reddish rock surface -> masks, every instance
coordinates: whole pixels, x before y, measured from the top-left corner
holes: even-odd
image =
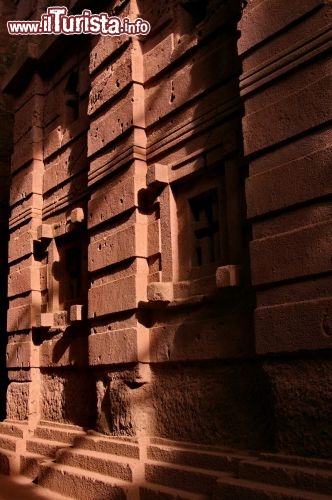
[[[0,3],[0,77],[2,88],[0,96],[0,230],[1,374],[0,471],[5,474],[22,474],[58,495],[89,499],[226,499],[295,498],[327,500],[331,496],[332,408],[331,375],[332,328],[331,323],[331,134],[328,127],[331,116],[330,76],[331,2],[321,0],[299,1],[262,0],[236,1],[105,1],[99,9],[118,15],[149,20],[152,32],[146,37],[61,36],[9,37],[5,22],[9,19],[39,19],[46,6],[41,0]],[[89,8],[97,13],[95,4],[78,0],[64,2],[73,14]]]

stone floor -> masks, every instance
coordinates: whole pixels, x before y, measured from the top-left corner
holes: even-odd
[[[13,476],[9,477],[0,474],[0,500],[64,500],[67,498],[32,483],[29,479],[22,476]]]

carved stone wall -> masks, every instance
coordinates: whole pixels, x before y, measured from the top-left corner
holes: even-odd
[[[331,369],[330,350],[332,345],[331,326],[331,133],[328,125],[331,115],[331,64],[329,51],[330,43],[331,2],[313,0],[305,2],[249,2],[240,24],[241,36],[238,45],[243,67],[240,86],[245,106],[245,116],[243,120],[244,150],[249,166],[249,174],[246,184],[247,216],[252,228],[252,240],[250,244],[252,283],[256,290],[255,329],[256,352],[264,361],[263,366],[271,386],[274,412],[276,449],[295,454],[323,455],[330,456],[332,442],[330,373]]]
[[[7,281],[8,271],[7,267],[8,253],[8,224],[9,212],[8,208],[9,202],[10,170],[10,158],[12,151],[12,140],[13,126],[12,103],[10,97],[0,92],[0,119],[1,123],[0,136],[0,232],[1,236],[0,243],[0,330],[0,397],[1,401],[0,406],[0,418],[5,418],[6,412],[5,404],[7,385],[6,354],[6,345],[7,341],[6,328],[7,298]],[[0,84],[1,84],[15,55],[16,44],[7,33],[5,21],[12,18],[15,12],[15,7],[10,1],[0,1],[0,15],[4,23],[1,23],[0,32]]]
[[[327,93],[329,68],[327,23],[331,11],[328,2],[314,0],[291,5],[276,1],[222,2],[140,1],[102,3],[105,12],[148,20],[153,28],[147,37],[45,36],[18,40],[20,54],[7,74],[4,90],[13,97],[15,117],[10,189],[7,371],[10,382],[7,393],[7,418],[28,422],[32,430],[40,420],[81,425],[110,435],[143,438],[150,436],[240,448],[325,456],[331,448],[331,407],[328,351],[331,347],[329,301],[330,291],[330,219],[327,121],[330,109]],[[47,4],[19,1],[16,18],[38,18]],[[72,12],[81,12],[82,2],[69,2]]]

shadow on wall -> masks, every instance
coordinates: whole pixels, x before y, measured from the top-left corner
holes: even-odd
[[[82,207],[86,212],[87,196],[87,175],[88,171],[86,134],[87,128],[87,104],[89,88],[88,73],[88,63],[81,60],[89,54],[89,39],[86,35],[72,39],[73,49],[67,57],[72,57],[72,67],[66,66],[67,73],[62,76],[64,91],[57,101],[53,87],[52,77],[62,67],[64,60],[55,60],[56,54],[45,55],[46,60],[40,61],[40,73],[48,93],[46,99],[49,107],[53,107],[54,114],[49,122],[45,124],[45,112],[42,121],[44,131],[44,156],[45,160],[43,210],[43,222],[55,224],[68,218],[73,207]],[[94,401],[87,405],[86,394],[94,395],[95,392],[86,369],[88,363],[87,342],[88,329],[86,321],[81,321],[79,327],[75,324],[61,328],[34,328],[32,332],[32,347],[40,354],[41,369],[41,385],[38,379],[31,382],[13,384],[12,400],[20,398],[19,392],[24,390],[28,393],[27,386],[37,384],[41,392],[42,417],[82,425],[92,426],[95,417],[87,414],[95,405]],[[60,317],[63,309],[69,310],[71,304],[84,303],[87,299],[86,275],[87,271],[87,248],[86,227],[77,229],[77,223],[74,230],[56,238],[52,243],[57,248],[67,250],[59,253],[61,257],[54,267],[52,260],[48,263],[49,252],[47,246],[42,243],[34,242],[34,257],[41,265],[41,269],[49,267],[49,272],[41,272],[42,303],[41,312],[57,313]],[[12,358],[14,359],[18,350],[27,347],[19,344],[31,343],[29,318],[25,317],[23,311],[20,317],[15,318],[19,332],[16,336],[17,346],[13,349]],[[68,249],[72,239],[81,241],[82,250],[78,263]],[[52,398],[52,390],[58,394],[60,403],[52,414],[42,414],[53,405],[47,403],[47,397]],[[51,382],[49,391],[45,390],[45,382],[52,379],[53,374],[57,383]],[[52,281],[52,304],[48,300],[49,285]],[[36,312],[40,313],[40,303],[31,305]],[[81,91],[79,75],[84,81],[85,89]],[[60,276],[52,272],[52,267],[60,269]],[[27,419],[28,409],[24,415],[17,415],[19,419]],[[21,181],[17,175],[15,182],[24,182],[23,175]],[[20,191],[20,186],[16,184],[14,189]],[[80,280],[83,271],[85,282]],[[18,151],[21,146],[20,139],[17,145]],[[69,374],[68,381],[65,373],[66,369]],[[15,361],[9,364],[16,367]],[[38,110],[41,116],[43,110]],[[22,147],[27,157],[27,151]],[[66,286],[66,280],[71,282]],[[49,151],[55,146],[54,151]],[[57,364],[63,369],[58,369]]]
[[[8,226],[9,216],[10,164],[10,160],[12,151],[13,129],[13,119],[11,106],[11,102],[7,97],[0,93],[0,121],[1,125],[0,134],[0,232],[1,236],[0,243],[0,420],[4,419],[6,415],[6,393],[8,384],[8,380],[6,367],[7,323],[7,310],[8,306],[7,293],[8,271],[8,248],[9,230]],[[15,49],[15,44],[12,39],[8,34],[6,28],[6,21],[14,17],[15,7],[11,1],[7,0],[0,0],[0,16],[1,20],[0,31],[1,43],[0,76],[0,88],[2,84],[3,78],[14,57]]]
[[[8,111],[0,110],[1,129],[0,136],[0,167],[1,171],[0,176],[0,232],[1,236],[0,247],[0,338],[0,420],[4,419],[6,415],[6,393],[8,384],[8,380],[6,367],[7,325],[7,313],[8,305],[7,292],[8,270],[7,261],[8,263],[8,250],[9,230],[8,226],[9,216],[9,193],[10,159],[12,139],[12,131],[13,121],[11,113]]]
[[[116,434],[122,425],[121,433],[133,434],[128,407],[135,413],[156,413],[156,420],[148,430],[169,439],[216,443],[245,448],[273,449],[272,422],[268,387],[259,363],[240,361],[241,357],[250,357],[254,355],[253,310],[253,298],[249,292],[248,238],[245,232],[244,180],[246,173],[243,163],[242,110],[239,89],[240,63],[237,53],[236,19],[240,18],[241,2],[232,2],[232,22],[223,24],[220,20],[229,10],[229,2],[178,2],[176,12],[185,11],[183,24],[177,22],[178,31],[165,27],[165,37],[173,32],[178,43],[172,58],[180,45],[191,44],[196,36],[201,43],[204,59],[195,60],[197,53],[193,42],[189,68],[183,75],[182,86],[178,88],[170,75],[163,73],[160,85],[154,80],[146,85],[150,97],[146,103],[147,121],[156,114],[156,120],[147,125],[147,138],[155,132],[163,139],[173,132],[179,111],[191,110],[191,121],[196,127],[196,132],[180,139],[175,146],[170,145],[167,150],[168,159],[179,157],[191,164],[193,174],[185,177],[185,181],[196,182],[199,193],[207,178],[215,178],[217,184],[225,172],[226,180],[226,226],[221,226],[222,238],[228,238],[225,251],[217,265],[242,264],[245,270],[244,294],[235,297],[231,307],[232,314],[227,311],[212,333],[201,325],[201,331],[194,334],[195,324],[190,328],[181,311],[173,326],[164,327],[165,335],[157,332],[159,326],[169,323],[170,317],[167,311],[165,319],[158,312],[138,311],[139,322],[156,330],[152,333],[150,350],[153,355],[153,383],[139,386],[132,383],[134,369],[118,368],[119,377],[101,377],[102,394],[100,423],[107,433]],[[163,5],[138,2],[142,17],[154,25],[171,6],[166,0]],[[213,55],[209,54],[211,35],[205,35],[212,27],[220,45]],[[170,107],[165,106],[162,91],[168,85]],[[159,44],[163,39],[162,34],[165,24],[150,37],[156,36]],[[188,234],[184,232],[179,235],[179,246],[188,238]],[[179,182],[174,189],[180,199],[182,186]],[[163,165],[163,155],[152,159]],[[189,425],[174,425],[180,419]],[[234,359],[231,361],[215,361],[216,358]],[[213,305],[220,315],[220,303]],[[215,295],[215,300],[223,300],[222,294]],[[153,45],[149,38],[146,42],[150,50]],[[203,129],[208,115],[213,117]],[[179,67],[184,56],[179,55]],[[217,21],[215,15],[221,16]]]
[[[125,374],[127,367],[123,367],[124,379],[101,377],[101,418],[105,419],[105,426],[118,432],[123,427],[130,435],[132,431],[127,412],[128,404],[142,409],[156,407],[158,423],[156,429],[161,436],[196,441],[201,434],[203,422],[207,429],[203,441],[214,442],[216,434],[221,445],[228,439],[222,428],[230,418],[239,423],[240,430],[229,445],[252,447],[245,435],[245,425],[253,429],[257,421],[257,443],[267,448],[271,445],[266,422],[268,412],[263,404],[257,413],[253,412],[252,398],[264,399],[264,383],[256,392],[256,385],[259,380],[259,367],[247,368],[255,374],[246,380],[247,384],[239,384],[232,378],[245,377],[245,368],[233,369],[223,378],[223,361],[213,362],[214,368],[208,367],[209,361],[187,361],[202,358],[210,332],[203,329],[195,336],[189,335],[186,322],[179,319],[173,339],[168,331],[170,345],[168,359],[155,359],[153,389],[134,387],[130,375]],[[236,51],[236,20],[240,15],[240,2],[233,4],[233,21],[222,28],[215,36],[219,38],[220,48],[214,55],[219,57],[216,61],[209,53],[210,36],[204,36],[214,25],[214,15],[222,16],[228,11],[228,2],[209,1],[205,6],[202,2],[184,2],[177,8],[183,10],[185,22],[174,35],[185,45],[195,38],[201,39],[205,63],[193,60],[189,70],[188,88],[177,89],[176,85],[171,86],[170,107],[164,116],[160,116],[156,124],[147,128],[148,136],[156,126],[165,135],[174,128],[173,119],[178,111],[192,106],[192,122],[203,126],[199,134],[180,141],[187,157],[198,151],[190,180],[204,184],[205,177],[214,176],[217,182],[226,169],[225,160],[233,162],[226,175],[226,187],[236,184],[235,191],[226,192],[227,229],[221,227],[222,236],[231,240],[220,260],[219,265],[242,263],[247,270],[247,242],[237,238],[243,230],[243,192],[242,151],[241,110],[238,79],[241,70]],[[60,406],[52,414],[52,401],[45,401],[43,417],[95,428],[95,416],[89,411],[95,407],[96,390],[93,371],[88,369],[88,323],[78,327],[71,327],[49,339],[33,337],[41,351],[46,343],[52,344],[49,366],[42,369],[42,388],[49,386],[50,392],[61,394]],[[51,218],[52,198],[56,200],[55,191],[68,185],[67,200],[68,204],[81,200],[86,208],[87,166],[82,170],[75,168],[86,154],[86,146],[79,152],[76,142],[68,141],[69,157],[68,171],[70,178],[49,191],[44,198],[45,221]],[[85,105],[79,106],[75,73],[67,76],[68,98],[66,104],[68,113],[56,124],[63,137],[76,137],[78,123],[86,117]],[[224,323],[212,335],[209,341],[215,345],[207,357],[237,357],[238,353],[222,354],[233,333],[233,322],[224,317]],[[242,356],[241,334],[249,351],[253,349],[252,310],[250,309],[247,323],[242,322],[238,346]],[[187,412],[193,415],[189,426],[176,430],[168,424]],[[160,384],[165,379],[169,386],[179,387],[170,405],[163,397],[168,391],[166,386],[160,391]],[[240,317],[247,308],[248,302],[243,296],[233,316]],[[163,321],[157,314],[151,318],[147,311],[144,322],[154,326]],[[154,336],[150,351],[160,352],[162,337]],[[157,109],[159,88],[150,102],[151,112]],[[57,68],[49,63],[46,77],[50,81]],[[181,399],[184,387],[191,390],[191,401]],[[65,369],[54,368],[62,358],[66,358]],[[169,414],[165,420],[161,410],[166,402]],[[239,212],[230,209],[235,195]],[[229,131],[235,142],[233,149],[228,145]],[[212,112],[212,119],[204,130],[204,120]],[[142,3],[142,17],[150,18]],[[201,400],[201,404],[191,404],[196,397]],[[180,185],[176,190],[180,199],[182,189]],[[178,370],[174,371],[174,363],[181,363]],[[222,385],[214,381],[218,378],[224,379]],[[51,87],[47,98],[53,99]],[[186,234],[180,234],[179,241],[186,238]],[[215,416],[208,420],[210,409]],[[58,237],[58,244],[67,239]],[[78,41],[77,54],[82,50]],[[177,153],[170,148],[168,154]],[[54,281],[60,278],[55,272]],[[237,417],[246,414],[245,420]],[[87,395],[91,395],[91,401],[86,400]],[[192,356],[193,347],[197,356]]]
[[[51,273],[52,290],[48,289],[48,303],[43,304],[47,312],[60,313],[65,310],[69,314],[70,308],[76,304],[83,305],[83,320],[78,321],[54,330],[43,345],[43,332],[39,337],[42,367],[41,372],[41,417],[50,420],[62,421],[81,426],[94,427],[95,417],[95,385],[88,369],[88,342],[89,326],[84,317],[87,304],[88,282],[87,271],[88,267],[87,258],[88,240],[87,236],[86,217],[82,223],[68,223],[72,209],[79,206],[86,215],[87,209],[88,162],[87,157],[87,130],[88,126],[87,111],[89,87],[88,60],[90,41],[88,36],[80,35],[71,39],[71,51],[67,54],[66,62],[55,59],[48,61],[43,77],[48,86],[46,101],[52,109],[52,100],[58,101],[59,109],[55,109],[57,117],[54,122],[54,126],[48,127],[48,133],[44,139],[45,148],[50,151],[54,134],[58,134],[58,147],[48,154],[45,163],[45,175],[53,168],[58,157],[60,172],[56,183],[44,194],[43,219],[53,224],[64,220],[64,215],[67,220],[65,233],[55,237],[52,242],[53,248],[49,255],[48,265]],[[54,82],[54,77],[66,63],[68,68],[62,79],[62,83]],[[51,393],[56,393],[59,401],[52,397]],[[48,352],[48,358],[43,357],[44,352]]]
[[[164,13],[171,7],[171,1],[148,8],[141,2],[142,17],[158,25],[151,37],[155,36],[156,43],[162,43],[171,32],[174,36],[174,49],[170,59],[172,69],[148,82],[146,106],[148,146],[148,163],[174,164],[171,168],[174,178],[181,178],[181,182],[174,181],[171,188],[178,209],[179,227],[178,237],[180,274],[190,279],[202,278],[195,293],[204,295],[205,269],[209,271],[215,266],[238,264],[244,269],[242,292],[232,295],[212,290],[213,302],[211,309],[206,303],[191,309],[183,307],[178,314],[167,311],[142,312],[142,321],[151,328],[150,353],[154,362],[152,369],[155,385],[150,394],[156,413],[156,428],[158,435],[171,439],[215,443],[244,448],[273,450],[273,422],[268,384],[259,362],[242,360],[255,357],[253,320],[254,298],[250,289],[250,273],[248,249],[249,239],[246,228],[244,181],[247,174],[243,159],[242,108],[239,86],[241,64],[237,51],[237,22],[240,18],[243,2],[211,1],[187,1],[172,3],[178,30],[168,28]],[[212,252],[215,241],[212,224],[201,231],[193,231],[195,210],[209,213],[209,207],[202,206],[211,192],[219,194],[219,250]],[[167,150],[149,160],[149,143],[172,135],[177,126],[183,128],[183,136],[168,145]],[[188,134],[181,122],[182,116],[189,117],[195,133]],[[190,239],[197,252],[192,252],[188,246]],[[154,42],[146,40],[149,51]],[[169,101],[167,105],[165,88],[169,93]],[[181,174],[182,167],[191,173]],[[188,64],[183,72],[183,60]],[[189,49],[187,53],[182,47],[187,45]],[[181,426],[173,424],[181,419]]]

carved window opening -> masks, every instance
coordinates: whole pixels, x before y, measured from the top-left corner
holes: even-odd
[[[87,300],[88,281],[87,276],[87,238],[83,231],[74,232],[53,239],[48,248],[48,295],[47,312],[57,313],[63,311],[69,312],[72,305],[85,305]]]
[[[172,186],[177,212],[177,238],[178,266],[176,270],[175,278],[179,281],[194,280],[209,276],[214,276],[217,267],[224,265],[227,261],[227,219],[224,176],[223,168],[216,171],[211,170],[208,176],[195,176],[185,181],[180,181]]]
[[[60,297],[63,296],[63,300],[65,304],[75,301],[80,299],[81,285],[82,280],[81,265],[82,255],[79,246],[71,246],[66,248],[63,254],[63,261],[64,259],[63,268],[64,266],[63,275],[64,273],[60,289]]]
[[[35,262],[38,262],[40,265],[40,281],[41,303],[41,313],[46,313],[48,305],[49,298],[48,281],[48,275],[47,277],[48,269],[48,252],[44,245],[40,242],[34,240],[33,247],[33,251]]]
[[[34,243],[34,259],[39,262],[41,299],[40,304],[40,321],[36,322],[39,327],[64,329],[70,324],[84,319],[82,312],[87,303],[88,287],[88,273],[87,256],[88,240],[85,224],[79,224],[81,227],[58,236],[54,237],[52,225],[48,224],[43,224],[37,228],[37,238]],[[76,209],[70,213],[75,222],[71,222],[72,225],[80,223],[80,209]]]
[[[86,282],[85,275],[85,261],[82,244],[78,241],[69,241],[57,244],[59,257],[58,268],[59,296],[59,307],[61,310],[65,310],[69,309],[71,305],[85,303]]]
[[[189,200],[189,204],[192,217],[192,226],[194,237],[194,252],[193,261],[196,266],[201,266],[210,264],[219,261],[221,254],[219,229],[220,231],[218,194],[217,190],[213,189]]]

